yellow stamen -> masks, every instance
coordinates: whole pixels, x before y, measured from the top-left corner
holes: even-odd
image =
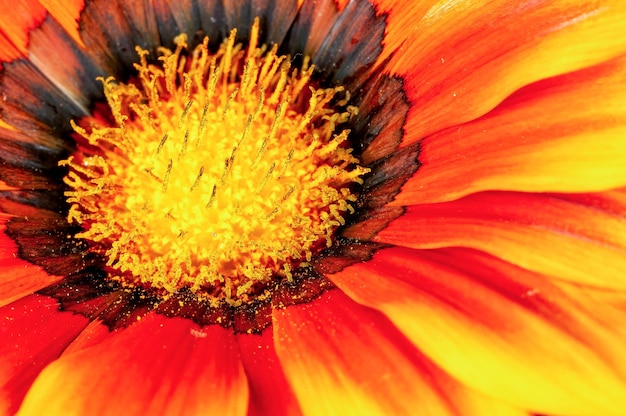
[[[367,171],[345,146],[349,131],[334,134],[336,126],[347,121],[357,110],[342,101],[343,88],[316,89],[309,86],[314,67],[291,68],[289,57],[277,56],[277,48],[257,47],[259,25],[256,19],[247,51],[235,42],[235,29],[213,56],[208,49],[208,38],[188,54],[185,35],[176,38],[176,50],[161,49],[160,66],[148,63],[148,52],[138,48],[137,82],[125,84],[109,78],[101,80],[116,126],[108,127],[92,125],[88,130],[73,123],[75,131],[98,150],[90,154],[78,153],[59,164],[70,167],[64,182],[71,188],[66,193],[70,206],[68,220],[84,227],[76,237],[104,243],[111,274],[126,284],[148,286],[169,294],[185,287],[213,301],[239,305],[266,293],[266,288],[276,279],[291,279],[294,268],[306,266],[316,251],[331,245],[335,228],[343,223],[356,198],[349,188]],[[331,103],[340,101],[342,111],[333,110]]]

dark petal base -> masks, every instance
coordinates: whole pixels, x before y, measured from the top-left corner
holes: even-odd
[[[183,290],[164,300],[158,296],[140,288],[124,288],[117,282],[109,280],[105,271],[97,267],[89,267],[71,275],[59,282],[41,290],[37,293],[57,299],[63,310],[80,314],[91,320],[99,320],[111,330],[121,329],[130,325],[152,310],[169,317],[180,317],[188,319],[201,326],[217,324],[227,328],[231,328],[237,333],[260,333],[272,323],[272,310],[309,302],[327,291],[336,288],[323,274],[336,272],[353,263],[367,261],[382,245],[374,243],[364,243],[339,240],[335,246],[327,250],[314,260],[313,268],[295,270],[293,282],[282,281],[270,290],[271,294],[267,299],[238,307],[225,306],[219,307],[211,307],[208,301],[203,300],[188,290]]]
[[[260,333],[271,324],[272,308],[282,308],[295,304],[308,302],[328,290],[335,288],[332,283],[311,269],[296,271],[293,282],[283,282],[270,289],[271,295],[268,299],[237,307],[228,306],[214,307],[188,290],[182,290],[166,299],[160,297],[140,288],[124,288],[118,283],[107,278],[107,273],[100,268],[90,267],[67,277],[61,281],[36,293],[58,299],[62,310],[80,314],[91,320],[99,320],[112,331],[128,327],[152,310],[169,317],[179,317],[189,319],[201,326],[217,324],[227,328],[231,328],[237,333]]]
[[[37,293],[57,299],[61,305],[60,309],[80,314],[91,320],[100,320],[111,330],[127,327],[158,305],[159,301],[157,297],[150,296],[143,290],[136,288],[123,288],[116,282],[109,280],[105,271],[98,267],[89,267],[74,273],[57,283],[42,289]]]
[[[45,216],[33,217],[15,217],[6,222],[6,234],[18,244],[18,257],[42,267],[51,275],[70,275],[78,272],[100,260],[96,256],[89,252],[87,244],[80,240],[70,237],[80,230],[75,227],[68,225],[65,216],[51,213]]]
[[[340,13],[334,0],[313,0],[304,2],[288,34],[288,39],[282,46],[282,52],[290,54],[296,58],[301,58],[304,54],[310,56],[317,69],[317,74],[321,81],[332,85],[341,84],[353,88],[352,80],[370,69],[382,51],[386,22],[386,16],[378,14],[374,6],[366,1],[351,0]]]

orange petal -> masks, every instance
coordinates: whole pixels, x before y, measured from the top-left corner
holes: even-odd
[[[382,311],[432,360],[453,376],[490,397],[494,397],[531,412],[574,415],[619,415],[626,406],[625,362],[622,356],[623,339],[609,338],[611,329],[602,327],[589,318],[569,309],[574,303],[564,298],[564,294],[538,276],[479,252],[457,249],[434,251],[416,251],[404,248],[390,248],[379,251],[370,262],[356,264],[328,277],[350,296],[359,302]]]
[[[14,191],[19,189],[15,187],[2,180],[0,180],[0,191]],[[0,126],[1,124],[1,119],[0,121]]]
[[[231,330],[216,326],[201,327],[188,320],[180,318],[169,318],[152,312],[135,324],[107,338],[98,344],[64,356],[46,368],[37,379],[28,393],[20,410],[25,414],[122,414],[126,415],[163,414],[245,414],[248,402],[248,389],[235,338]]]
[[[408,207],[404,215],[391,223],[373,239],[378,242],[417,248],[430,248],[459,246],[480,249],[525,268],[560,279],[582,284],[623,290],[626,286],[626,276],[623,272],[626,268],[626,221],[620,216],[605,212],[594,207],[548,195],[499,192],[486,192],[468,196],[457,201]]]
[[[600,191],[626,185],[626,96],[622,93],[626,87],[626,57],[602,65],[537,83],[518,92],[508,99],[499,107],[478,120],[440,132],[422,141],[420,159],[423,164],[415,175],[404,186],[394,204],[410,204],[445,201],[482,190],[514,190],[540,192],[579,192]]]
[[[445,0],[432,7],[422,18],[423,8],[418,6],[414,21],[404,26],[393,25],[394,19],[408,20],[409,16],[397,17],[392,9],[389,16],[390,28],[385,41],[395,45],[404,40],[388,66],[389,71],[404,76],[407,94],[412,106],[403,143],[411,143],[441,129],[472,120],[488,112],[514,91],[538,80],[592,66],[623,54],[626,49],[626,39],[623,35],[626,16],[626,4],[620,0],[547,0],[516,2],[508,0],[450,1]]]
[[[29,32],[39,26],[48,14],[54,17],[76,42],[80,43],[80,38],[78,34],[78,18],[83,6],[83,0],[73,0],[60,2],[52,0],[25,0],[20,2],[0,1],[0,62],[8,62],[28,55]]]
[[[43,368],[58,357],[62,352],[82,330],[89,323],[86,318],[72,313],[60,312],[58,302],[52,298],[36,295],[32,295],[0,308],[0,337],[2,341],[0,345],[0,414],[14,414],[31,384]]]
[[[333,290],[308,303],[273,310],[274,340],[278,357],[301,405],[302,411],[308,415],[337,414],[362,414],[373,415],[406,414],[443,415],[452,414],[452,404],[447,402],[430,377],[428,366],[411,346],[384,317],[376,311],[358,305],[338,290]]]
[[[401,0],[370,0],[374,5],[379,15],[382,14],[386,15],[386,34],[381,55],[377,58],[377,63],[384,63],[389,56],[398,53],[398,54],[411,53],[411,50],[407,50],[406,46],[409,39],[413,39],[418,34],[417,29],[419,24],[426,14],[440,0],[415,0],[411,1]]]
[[[15,128],[1,119],[0,120],[0,129],[5,130],[15,130]],[[0,45],[0,49],[2,48]],[[0,68],[1,70],[1,65]]]
[[[0,35],[0,71],[3,67],[2,62],[11,61],[16,58],[20,57],[21,53],[10,41],[1,34]],[[5,123],[0,124],[0,128],[1,127],[9,126]]]
[[[62,1],[54,0],[38,0],[45,7],[49,14],[55,18],[64,29],[74,40],[77,44],[82,45],[82,42],[78,33],[78,22],[80,18],[80,13],[84,6],[84,0],[66,0]]]
[[[25,0],[23,1],[0,1],[0,62],[9,62],[13,60],[27,55],[28,32],[39,25],[46,16],[46,10],[35,0]]]
[[[2,276],[0,283],[0,307],[8,304],[12,302],[58,281],[64,277],[60,276],[50,275],[40,268],[22,260],[16,260],[15,264],[5,265],[0,263],[0,276]],[[3,236],[0,240],[0,251],[4,251],[2,247],[4,238]],[[1,257],[4,263],[6,257]],[[1,253],[0,256],[5,256]]]
[[[256,416],[270,415],[274,416],[291,415],[296,416],[302,414],[299,405],[291,387],[285,377],[275,350],[272,331],[268,329],[259,334],[238,333],[237,338],[244,366],[249,383],[250,395],[250,400],[248,408],[248,416]]]

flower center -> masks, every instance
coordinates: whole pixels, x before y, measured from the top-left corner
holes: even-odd
[[[75,236],[90,241],[94,249],[104,254],[109,275],[127,285],[154,288],[164,296],[187,288],[217,305],[224,302],[235,306],[268,296],[272,285],[281,280],[291,280],[294,268],[306,267],[315,253],[331,245],[335,229],[344,222],[344,215],[353,211],[351,204],[357,198],[351,189],[368,170],[360,166],[347,145],[348,130],[336,133],[336,126],[347,121],[358,110],[346,104],[350,95],[340,87],[319,90],[311,86],[312,65],[291,69],[289,57],[277,55],[277,48],[257,47],[259,28],[258,19],[253,26],[247,50],[235,42],[235,29],[215,53],[209,52],[207,39],[188,54],[185,35],[176,38],[176,50],[160,49],[160,65],[148,64],[148,52],[137,48],[141,61],[135,65],[138,75],[132,83],[121,83],[111,78],[101,80],[114,123],[105,125],[92,119],[89,126],[73,124],[75,131],[86,140],[75,154],[60,164],[70,167],[64,181],[70,188],[65,194],[70,207],[67,221],[80,224],[83,231]]]

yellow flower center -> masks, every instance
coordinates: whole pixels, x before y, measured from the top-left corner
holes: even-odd
[[[347,145],[348,130],[336,134],[336,126],[347,121],[357,110],[346,103],[350,96],[340,87],[319,90],[309,86],[314,67],[290,68],[290,57],[277,55],[277,48],[256,47],[259,30],[258,19],[252,28],[248,49],[235,43],[235,29],[215,53],[209,52],[207,39],[188,54],[185,35],[177,37],[175,51],[161,48],[160,65],[148,64],[148,52],[137,48],[140,58],[134,83],[120,83],[112,78],[102,79],[105,95],[115,122],[109,127],[93,122],[86,128],[73,123],[75,131],[87,141],[73,156],[60,163],[70,168],[64,182],[71,188],[66,193],[70,206],[68,221],[81,224],[83,231],[75,236],[89,240],[103,252],[111,276],[124,284],[154,288],[165,295],[187,288],[217,305],[224,301],[234,306],[267,296],[273,282],[292,279],[292,269],[306,266],[316,252],[331,245],[335,229],[342,224],[356,197],[350,189],[368,170],[360,166]]]

